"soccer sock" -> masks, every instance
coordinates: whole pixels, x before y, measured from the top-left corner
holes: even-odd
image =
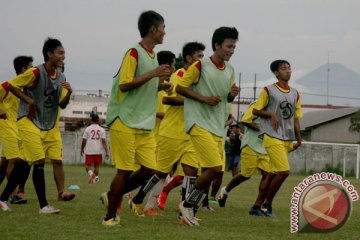
[[[155,174],[143,185],[142,185],[139,191],[135,197],[132,199],[133,203],[137,204],[141,204],[143,201],[146,195],[160,180],[160,178]]]
[[[48,203],[46,199],[45,188],[46,188],[45,184],[44,169],[44,163],[40,164],[35,164],[33,168],[33,182],[39,202],[40,208],[42,208],[48,205]]]
[[[157,203],[157,199],[159,195],[162,190],[165,183],[165,180],[163,179],[157,183],[150,192],[148,200],[144,209],[145,210],[149,209],[150,208],[154,208],[155,204]]]
[[[166,192],[167,194],[174,188],[182,184],[183,182],[184,177],[179,175],[175,176],[163,189],[163,192]]]
[[[185,200],[192,190],[194,185],[195,185],[196,179],[198,177],[192,176],[186,176],[183,178],[182,189],[182,200]]]
[[[12,193],[16,188],[20,181],[22,173],[22,168],[21,164],[16,163],[14,167],[9,176],[7,184],[1,195],[0,200],[3,201],[7,201]]]
[[[94,172],[91,170],[88,171],[88,176],[92,176]]]
[[[197,189],[198,188],[193,188],[193,189],[188,196],[187,196],[185,201],[183,205],[187,208],[192,208],[196,206],[201,200],[203,196],[203,190]]]

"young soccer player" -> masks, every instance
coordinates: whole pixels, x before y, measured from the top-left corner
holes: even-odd
[[[170,67],[167,65],[158,65],[156,54],[153,50],[155,46],[162,43],[165,32],[165,26],[163,17],[155,11],[146,11],[141,14],[138,21],[138,27],[142,40],[127,52],[122,62],[120,70],[114,78],[110,100],[108,105],[106,122],[110,127],[110,146],[112,158],[116,168],[117,172],[110,186],[110,190],[107,195],[109,200],[109,204],[107,209],[107,213],[103,221],[103,225],[114,226],[120,223],[120,217],[116,215],[117,208],[124,194],[143,184],[153,173],[156,166],[156,158],[155,154],[156,146],[154,135],[152,131],[155,127],[157,98],[158,90],[164,90],[171,89],[171,85],[164,83],[159,83],[159,77],[170,76]],[[138,215],[143,216],[141,205],[137,205],[131,202],[131,209]],[[140,169],[132,174],[137,164],[141,165]]]
[[[186,97],[184,103],[185,125],[186,130],[189,134],[195,150],[199,157],[202,173],[197,180],[192,190],[179,205],[180,210],[184,219],[188,225],[193,226],[199,225],[198,221],[194,218],[194,209],[206,194],[204,192],[210,184],[222,171],[224,152],[224,146],[223,139],[225,123],[228,116],[227,103],[233,101],[239,90],[235,83],[235,75],[233,67],[228,62],[234,52],[238,38],[238,33],[235,28],[225,27],[220,27],[213,33],[212,44],[213,54],[210,58],[206,58],[196,62],[190,66],[175,89],[178,93]]]
[[[61,155],[61,152],[52,152],[46,151],[47,147],[44,142],[47,132],[54,128],[58,114],[58,107],[65,107],[70,97],[71,92],[71,88],[62,72],[57,69],[62,66],[65,58],[65,51],[60,41],[56,39],[48,38],[45,42],[43,48],[44,63],[28,70],[23,74],[9,81],[9,90],[21,99],[19,107],[18,118],[18,128],[21,139],[24,152],[24,159],[34,165],[33,174],[33,181],[38,198],[40,207],[39,213],[58,213],[60,210],[49,205],[46,199],[45,189],[44,166],[46,156]],[[60,100],[62,89],[68,90],[62,101]],[[4,200],[2,195],[0,200]],[[22,93],[19,89],[23,89]],[[59,151],[62,150],[55,148]]]
[[[20,140],[18,130],[16,123],[17,114],[19,103],[19,99],[8,90],[8,82],[5,82],[0,86],[2,94],[0,97],[0,109],[3,109],[6,114],[6,119],[0,121],[0,141],[2,145],[1,172],[1,181],[5,176],[8,176],[8,182],[6,188],[6,192],[4,189],[4,196],[8,195],[12,188],[16,188],[16,184],[19,184],[18,193],[15,195],[11,196],[11,203],[18,204],[26,203],[27,201],[24,197],[24,190],[26,181],[30,171],[30,167],[27,163],[22,161],[22,157],[20,153],[20,148],[19,144]],[[19,75],[23,73],[28,69],[32,67],[33,58],[29,56],[17,56],[13,62],[16,74]],[[14,181],[12,178],[16,177],[20,169],[21,177]],[[16,164],[17,166],[14,174],[10,177],[11,172],[14,168]],[[8,208],[4,204],[0,204],[0,207],[4,210]]]
[[[289,86],[289,81],[291,77],[291,67],[289,62],[285,60],[277,60],[271,63],[270,68],[278,80],[278,82],[268,86],[263,89],[253,109],[253,114],[260,117],[260,134],[263,138],[263,144],[270,158],[270,171],[277,175],[268,174],[267,178],[273,178],[269,184],[266,199],[261,208],[265,215],[270,217],[274,217],[272,210],[272,202],[274,197],[289,174],[290,168],[288,161],[288,151],[297,149],[301,144],[300,124],[299,120],[302,116],[300,96],[297,90]],[[296,144],[292,143],[296,140]]]
[[[178,94],[172,93],[172,97],[164,96],[163,101],[164,104],[169,105],[165,113],[165,116],[161,123],[158,135],[157,158],[157,171],[140,190],[138,194],[134,197],[133,202],[141,204],[147,192],[151,190],[150,184],[157,182],[161,179],[165,181],[166,175],[170,173],[174,165],[179,161],[181,162],[181,166],[183,169],[186,176],[184,180],[190,188],[189,178],[196,178],[198,166],[198,160],[197,158],[191,142],[185,131],[184,125],[183,108],[183,97],[179,96]],[[192,43],[197,50],[185,51],[186,56],[190,55],[189,59],[194,57],[195,54],[202,56],[203,54],[201,48],[198,43]],[[186,69],[180,69],[171,76],[170,81],[175,86]],[[185,45],[186,49],[190,49],[191,45],[189,46]],[[185,68],[189,65],[188,63]]]
[[[102,149],[103,147],[105,154],[106,159],[109,157],[107,145],[106,140],[106,134],[104,129],[99,124],[99,116],[95,113],[91,113],[90,117],[91,119],[91,125],[86,128],[84,132],[83,137],[81,148],[81,157],[85,152],[85,159],[86,171],[89,177],[88,183],[91,184],[98,182],[99,180],[98,173],[99,175],[99,168],[102,162]]]
[[[241,183],[250,179],[256,169],[259,169],[262,175],[262,178],[259,185],[259,192],[258,197],[253,207],[249,210],[249,215],[264,216],[260,208],[266,196],[266,186],[269,185],[265,181],[267,175],[269,171],[269,158],[266,151],[262,145],[262,140],[258,137],[260,128],[259,127],[259,118],[252,114],[254,106],[254,103],[250,105],[250,106],[240,121],[245,125],[245,130],[242,138],[241,145],[241,169],[240,174],[233,176],[232,180],[226,185],[228,186],[222,188],[218,202],[220,207],[225,207],[226,201],[231,190],[241,184]]]
[[[165,180],[161,180],[152,188],[150,193],[146,204],[144,208],[144,214],[149,215],[156,216],[160,214],[154,209],[158,197],[160,193],[164,186]],[[159,132],[160,124],[164,118],[167,107],[163,102],[163,98],[167,93],[164,91],[159,91],[158,94],[157,110],[156,117],[156,125],[154,130],[155,140],[156,138],[157,149],[159,146]],[[161,51],[157,53],[157,57],[159,65],[166,64],[170,65],[170,71],[172,75],[175,71],[176,59],[175,54],[170,51]],[[162,82],[166,81],[169,82],[169,77],[162,79],[160,77],[159,81]]]

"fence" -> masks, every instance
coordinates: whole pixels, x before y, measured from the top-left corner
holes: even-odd
[[[360,149],[360,144],[323,143],[325,142],[303,142],[299,149],[289,154],[289,161],[292,172],[297,173],[303,173],[316,172],[323,171],[329,169],[335,169],[342,172],[343,177],[350,175],[355,175],[358,180],[359,178],[359,171]]]
[[[343,177],[351,175],[355,175],[357,180],[359,177],[360,145],[356,144],[325,143],[322,142],[303,142],[302,146],[297,150],[289,154],[289,161],[292,173],[301,173],[318,172],[327,170],[327,168],[339,170],[342,172]],[[62,133],[63,143],[63,160],[64,164],[80,164],[85,162],[84,157],[81,157],[80,152],[81,148],[82,136],[81,131],[75,132],[66,132]],[[110,159],[103,159],[105,164],[111,164],[111,156]],[[108,133],[106,137],[109,137]]]

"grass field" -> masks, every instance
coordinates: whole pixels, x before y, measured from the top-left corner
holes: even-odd
[[[101,167],[100,182],[94,185],[87,185],[87,177],[83,166],[65,166],[66,178],[66,186],[73,184],[80,186],[80,190],[73,190],[78,195],[72,202],[59,202],[55,199],[57,194],[55,183],[52,176],[52,166],[48,164],[46,168],[47,195],[49,203],[61,209],[61,213],[57,215],[38,215],[38,205],[31,179],[27,182],[26,193],[29,202],[25,205],[11,205],[12,212],[0,212],[0,239],[85,239],[164,239],[168,240],[187,239],[315,239],[360,239],[360,202],[353,202],[353,209],[351,218],[340,230],[331,233],[291,234],[289,229],[290,219],[289,209],[291,196],[293,189],[305,176],[294,175],[289,177],[276,197],[273,206],[274,212],[278,215],[276,219],[248,216],[248,209],[253,203],[257,194],[257,187],[260,177],[255,176],[247,182],[232,191],[225,209],[214,205],[215,212],[206,212],[199,210],[198,217],[202,219],[200,227],[190,227],[178,225],[177,215],[177,206],[180,196],[179,189],[175,189],[170,195],[166,208],[162,216],[141,218],[134,216],[124,202],[121,217],[121,226],[115,227],[105,227],[100,224],[106,212],[99,200],[99,194],[107,190],[115,172],[113,168],[105,166]],[[348,179],[354,186],[360,193],[360,181],[353,178]],[[229,181],[231,173],[225,173],[223,185]],[[2,192],[6,180],[0,188]]]

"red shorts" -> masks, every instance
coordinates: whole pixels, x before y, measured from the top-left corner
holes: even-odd
[[[86,165],[100,165],[102,162],[102,154],[98,154],[96,155],[85,155],[85,161]]]

